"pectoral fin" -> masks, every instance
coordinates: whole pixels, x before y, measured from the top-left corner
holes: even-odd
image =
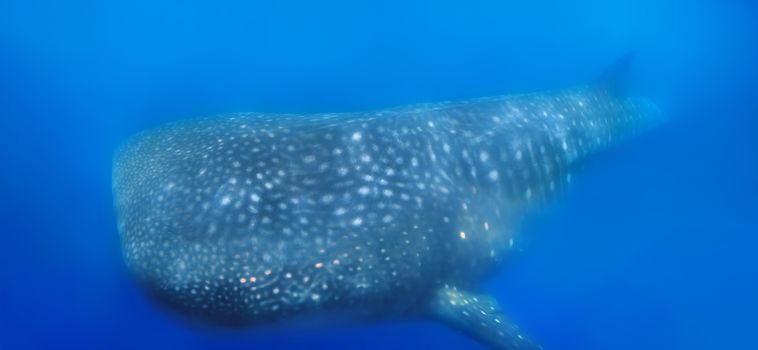
[[[450,327],[471,337],[493,349],[504,350],[522,350],[543,349],[537,345],[527,338],[519,328],[503,315],[496,301],[491,296],[475,294],[460,290],[454,287],[447,286],[437,291],[429,304],[428,311],[433,317]]]

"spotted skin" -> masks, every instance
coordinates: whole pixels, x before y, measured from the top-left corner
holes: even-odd
[[[264,324],[319,312],[347,310],[364,317],[425,313],[440,318],[493,347],[505,349],[531,348],[530,342],[519,342],[511,324],[487,331],[473,324],[468,328],[450,319],[459,310],[433,307],[475,285],[519,243],[514,230],[525,210],[555,193],[570,180],[576,161],[649,123],[657,113],[654,106],[642,99],[618,98],[605,89],[589,86],[551,93],[500,96],[466,101],[423,104],[372,112],[342,114],[282,115],[243,113],[174,123],[135,135],[119,149],[114,160],[113,186],[123,249],[127,266],[151,291],[179,310],[217,323]],[[510,338],[503,342],[491,341],[499,332]]]

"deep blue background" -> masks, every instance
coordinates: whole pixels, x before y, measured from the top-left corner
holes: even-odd
[[[206,114],[239,111],[302,112],[363,110],[410,103],[563,87],[588,81],[609,63],[631,49],[639,54],[634,70],[635,89],[659,102],[671,120],[668,124],[596,157],[563,198],[530,217],[525,226],[528,245],[487,287],[522,326],[549,349],[758,349],[755,326],[758,313],[758,67],[758,5],[734,1],[586,1],[399,1],[236,1],[60,1],[2,0],[0,12],[0,348],[201,348],[418,349],[479,349],[479,345],[432,322],[410,322],[300,331],[275,330],[215,331],[186,324],[145,297],[126,272],[121,259],[110,190],[111,154],[128,135],[162,122]]]

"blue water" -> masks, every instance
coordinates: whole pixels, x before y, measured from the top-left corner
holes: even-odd
[[[3,0],[0,11],[0,349],[76,348],[353,349],[482,349],[478,344],[433,322],[413,321],[294,331],[283,329],[220,331],[188,324],[147,298],[128,275],[121,259],[111,194],[111,155],[119,143],[135,132],[170,120],[233,111],[300,112],[364,110],[418,102],[557,88],[584,83],[628,50],[638,52],[633,72],[633,89],[657,101],[669,116],[669,123],[594,158],[561,199],[531,216],[523,226],[528,245],[486,287],[530,334],[548,349],[758,349],[755,326],[758,309],[758,4],[735,1],[563,1],[398,1],[225,1],[209,2],[133,0],[124,2]]]

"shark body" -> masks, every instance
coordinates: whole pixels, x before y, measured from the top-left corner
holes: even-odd
[[[266,324],[323,312],[347,310],[360,317],[423,315],[435,318],[495,349],[533,349],[539,347],[502,313],[493,298],[472,291],[515,248],[518,221],[530,207],[556,193],[570,181],[576,162],[656,120],[659,111],[647,100],[623,96],[609,83],[618,79],[620,67],[611,68],[598,83],[555,92],[500,96],[456,102],[431,103],[371,112],[303,115],[274,115],[243,113],[178,122],[144,132],[130,139],[115,155],[113,180],[115,203],[125,259],[130,270],[156,295],[182,312],[215,322],[247,325]]]

